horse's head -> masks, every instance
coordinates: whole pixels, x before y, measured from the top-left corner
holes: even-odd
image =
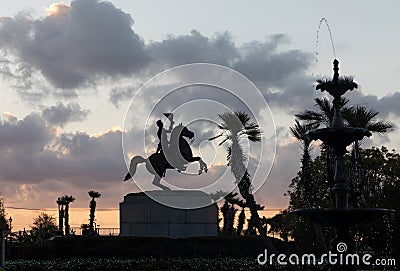
[[[185,137],[189,137],[187,138],[192,139],[194,136],[194,132],[190,131],[186,126],[184,126],[181,132],[181,136]]]
[[[194,136],[194,132],[190,131],[187,127],[182,125],[182,123],[181,123],[173,129],[171,137],[177,136],[182,137],[186,137],[190,139],[192,139]]]

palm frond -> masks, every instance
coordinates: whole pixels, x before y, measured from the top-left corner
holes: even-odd
[[[393,124],[389,122],[381,121],[375,121],[374,119],[378,116],[379,112],[373,109],[362,106],[351,107],[347,112],[343,112],[343,116],[349,126],[354,127],[366,128],[372,132],[382,133],[386,133],[393,129]]]
[[[306,110],[296,114],[294,116],[300,120],[317,123],[320,122],[324,121],[324,117],[323,117],[322,113],[314,111],[308,110]]]
[[[211,141],[220,137],[223,136],[223,133],[219,134],[219,135],[209,138],[208,141]]]
[[[290,130],[292,134],[295,138],[299,140],[303,140],[303,137],[306,132],[314,129],[318,128],[319,124],[317,123],[308,123],[302,124],[297,120],[295,120],[295,125],[292,127],[290,127]]]
[[[100,193],[92,190],[88,192],[88,195],[93,198],[98,198],[102,195]]]
[[[380,134],[383,134],[391,131],[395,128],[393,124],[390,122],[380,121],[372,124],[367,125],[367,129],[372,132],[376,132]]]
[[[225,113],[218,115],[220,119],[222,122],[218,127],[223,130],[227,130],[232,133],[237,133],[241,130],[243,125],[240,119],[237,115],[237,112],[225,112]]]
[[[226,158],[228,162],[228,164],[230,163],[232,155],[232,147],[230,144],[226,149],[227,153]]]
[[[255,142],[260,142],[261,140],[261,130],[259,129],[255,129],[251,130],[247,130],[245,133],[246,136],[250,141]]]
[[[71,194],[71,196],[65,195],[61,197],[61,200],[67,203],[68,204],[76,200],[75,199]]]
[[[229,140],[229,137],[225,137],[225,139],[219,143],[219,146],[223,145],[225,142]]]
[[[245,202],[237,197],[238,195],[238,193],[234,192],[230,192],[232,193],[229,193],[224,197],[226,201],[233,205],[235,205],[235,204],[243,208],[247,207],[246,206]]]
[[[262,132],[259,126],[256,122],[252,122],[250,117],[247,113],[240,111],[235,112],[226,112],[219,115],[221,122],[218,126],[221,129],[227,131],[230,135],[226,136],[229,137],[245,137],[251,141],[257,142],[261,141],[261,136]],[[223,142],[226,142],[227,139],[225,138]],[[220,145],[224,143],[221,142]]]

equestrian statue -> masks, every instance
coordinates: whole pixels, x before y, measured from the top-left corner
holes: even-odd
[[[198,161],[200,166],[199,173],[206,172],[208,171],[206,163],[198,156],[193,156],[193,154],[189,142],[185,139],[194,140],[194,133],[180,123],[180,124],[173,128],[174,121],[172,112],[163,114],[169,119],[170,125],[168,129],[165,129],[162,121],[158,119],[157,124],[158,128],[157,135],[159,142],[156,152],[151,155],[146,159],[140,156],[135,156],[131,159],[129,171],[125,176],[124,181],[131,179],[135,174],[138,164],[142,163],[146,163],[146,168],[150,173],[154,175],[153,184],[164,190],[171,190],[160,183],[162,177],[164,177],[167,169],[175,169],[181,172],[186,170],[187,164]],[[170,134],[170,139],[168,142],[168,138],[167,134]]]

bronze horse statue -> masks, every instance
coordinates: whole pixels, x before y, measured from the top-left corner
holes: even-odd
[[[190,146],[185,137],[191,139],[194,137],[194,133],[180,123],[179,125],[172,130],[171,134],[170,145],[164,146],[162,152],[152,154],[146,159],[140,156],[136,156],[131,159],[129,171],[125,176],[124,181],[131,179],[135,174],[138,164],[142,163],[146,163],[146,168],[150,173],[154,175],[153,184],[165,190],[170,190],[169,188],[161,184],[160,183],[161,178],[164,177],[167,169],[176,169],[179,171],[184,171],[189,163],[198,161],[200,166],[199,173],[206,172],[208,171],[206,163],[198,156],[194,157]]]

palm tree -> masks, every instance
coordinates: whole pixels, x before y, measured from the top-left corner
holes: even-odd
[[[65,222],[65,233],[66,235],[70,235],[71,232],[69,222],[69,204],[76,200],[75,199],[71,194],[71,196],[65,195],[60,199],[63,200],[65,203]]]
[[[245,221],[245,210],[243,207],[239,215],[238,219],[238,223],[237,227],[236,234],[240,236],[242,233]]]
[[[304,136],[306,132],[316,128],[320,125],[315,122],[311,122],[307,124],[302,124],[297,120],[295,120],[295,125],[289,128],[293,136],[298,140],[302,142],[303,153],[301,163],[302,163],[301,186],[303,189],[303,195],[307,208],[313,208],[317,207],[317,203],[315,197],[315,193],[314,188],[312,184],[312,176],[310,167],[311,159],[310,153],[311,147],[310,148],[311,141],[309,138]],[[321,225],[314,223],[315,230],[317,239],[325,251],[327,251],[327,247],[324,236],[322,230]]]
[[[262,225],[258,212],[259,205],[256,202],[254,196],[251,191],[251,179],[246,167],[244,164],[246,157],[240,144],[241,139],[247,139],[253,142],[257,142],[261,141],[261,131],[257,123],[252,122],[248,114],[238,111],[236,112],[227,112],[219,115],[221,122],[221,124],[217,126],[222,130],[221,134],[209,140],[212,140],[223,136],[223,140],[218,144],[221,145],[226,142],[230,143],[227,148],[227,161],[238,185],[239,191],[242,197],[244,198],[246,206],[250,209],[251,215],[250,219],[252,223],[257,229],[262,238],[264,243],[268,250],[275,252],[277,251],[268,237],[265,229]]]
[[[62,236],[63,235],[64,235],[63,229],[64,219],[64,207],[66,203],[63,199],[62,197],[59,197],[56,202],[58,205],[59,218],[59,222],[58,229]]]
[[[244,215],[244,209],[246,206],[243,200],[241,200],[237,197],[238,193],[234,192],[230,192],[224,196],[225,201],[223,206],[220,208],[222,214],[223,220],[223,228],[222,232],[226,235],[231,235],[235,233],[234,224],[237,212],[236,205],[242,208],[241,216],[242,215]],[[245,218],[243,218],[243,222],[240,218],[238,221],[238,230],[236,230],[236,234],[239,230],[241,233],[243,229],[243,225],[245,221]]]
[[[223,206],[221,207],[221,211],[223,218],[223,226],[222,233],[225,235],[232,235],[234,230],[234,223],[235,217],[237,210],[233,204],[229,204],[228,201],[225,200],[225,202]]]
[[[343,113],[343,117],[349,126],[363,128],[367,129],[371,132],[380,134],[384,134],[391,131],[395,127],[392,123],[384,121],[376,121],[375,119],[379,113],[378,111],[361,106],[357,106],[351,108],[347,111]],[[360,152],[361,142],[357,140],[353,143],[351,157],[352,155],[352,164],[353,168],[351,172],[354,174],[353,178],[353,182],[356,201],[356,207],[361,207],[362,201],[361,197],[362,195],[362,185],[363,177],[362,160]]]
[[[295,125],[289,128],[293,136],[298,140],[302,142],[303,153],[301,161],[302,165],[302,171],[301,180],[304,192],[304,198],[306,201],[307,205],[306,207],[310,208],[315,207],[316,202],[315,201],[312,184],[312,179],[310,167],[311,158],[310,154],[311,146],[310,148],[311,140],[303,135],[307,132],[318,127],[318,124],[316,123],[301,124],[298,120],[295,120]]]
[[[88,192],[89,196],[93,199],[90,202],[90,216],[89,229],[91,232],[95,232],[94,225],[95,215],[96,203],[95,199],[100,197],[102,195],[98,192],[96,192],[92,190]]]

